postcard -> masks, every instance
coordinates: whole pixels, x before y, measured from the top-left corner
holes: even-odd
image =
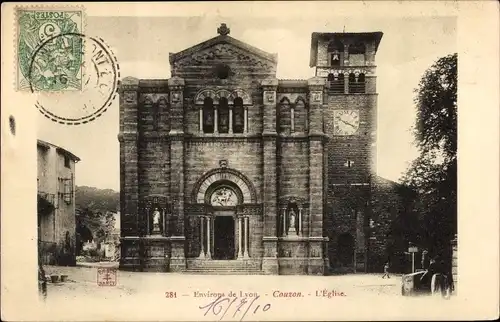
[[[494,2],[240,2],[104,3],[5,3],[2,7],[2,319],[7,320],[40,321],[200,321],[437,320],[498,318],[498,85],[498,4]]]

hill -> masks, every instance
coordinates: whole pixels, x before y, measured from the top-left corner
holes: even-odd
[[[83,186],[76,186],[75,190],[76,208],[79,209],[88,209],[94,212],[107,212],[105,211],[115,212],[119,210],[119,204],[120,198],[119,193],[111,189],[101,189],[93,187]]]

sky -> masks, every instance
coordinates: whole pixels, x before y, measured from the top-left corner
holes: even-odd
[[[408,165],[417,155],[410,129],[415,120],[414,90],[426,69],[441,57],[457,52],[456,21],[454,17],[405,17],[377,19],[333,16],[329,18],[301,17],[288,17],[284,15],[272,18],[210,17],[205,16],[183,17],[123,17],[87,16],[86,34],[92,36],[96,35],[103,39],[113,50],[120,66],[121,77],[131,76],[139,78],[170,78],[169,53],[180,51],[216,36],[220,23],[226,23],[231,31],[230,36],[268,52],[278,54],[277,77],[281,79],[307,79],[314,76],[314,69],[309,67],[311,36],[312,32],[369,32],[380,31],[384,33],[376,56],[378,101],[377,174],[391,180],[398,181]],[[116,100],[102,116],[89,124],[78,126],[61,126],[47,119],[40,114],[38,118],[38,137],[67,149],[81,158],[76,169],[76,184],[119,190],[119,143],[117,139],[119,127],[119,108]]]

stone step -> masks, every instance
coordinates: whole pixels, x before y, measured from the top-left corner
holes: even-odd
[[[188,269],[211,270],[223,271],[224,270],[240,270],[244,271],[255,270],[260,270],[260,262],[253,260],[204,260],[197,259],[193,260],[188,260],[187,265]]]
[[[216,271],[260,271],[260,269],[256,268],[207,268],[191,267],[186,268],[189,270],[204,271],[209,271],[207,270]]]
[[[201,270],[195,270],[189,269],[185,271],[184,270],[184,274],[203,275],[264,275],[264,272],[256,270],[248,271],[221,271]]]

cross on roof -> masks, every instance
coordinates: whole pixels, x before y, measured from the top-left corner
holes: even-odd
[[[218,29],[217,27],[217,31],[219,34],[224,36],[229,34],[230,32],[230,30],[225,23],[221,23],[221,25]]]

